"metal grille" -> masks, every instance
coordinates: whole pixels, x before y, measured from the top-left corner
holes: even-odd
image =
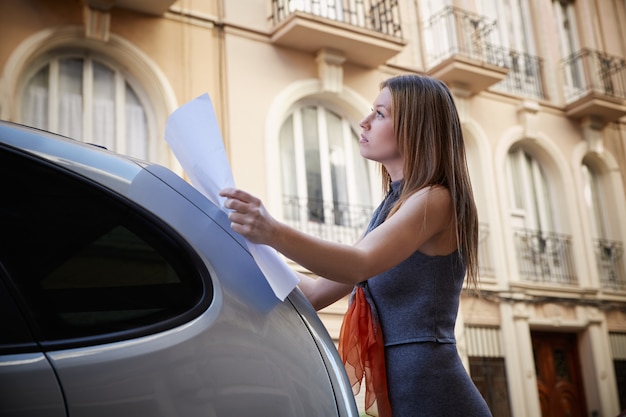
[[[324,239],[347,244],[354,244],[366,230],[373,211],[373,206],[361,206],[340,202],[332,202],[320,200],[303,198],[295,196],[283,196],[283,217],[285,222],[291,226],[301,231]]]
[[[577,278],[573,270],[573,263],[571,257],[571,237],[558,233],[527,229],[518,229],[514,231],[520,276],[526,281],[561,285],[577,285]]]
[[[276,25],[298,11],[309,14],[359,27],[395,37],[402,38],[398,0],[272,0],[272,14],[270,18]]]
[[[603,239],[597,239],[595,243],[596,260],[600,277],[601,285],[603,289],[623,291],[626,290],[626,278],[624,273],[623,260],[623,246],[622,242]]]
[[[520,51],[509,50],[506,56],[506,66],[510,69],[505,79],[493,86],[494,90],[510,93],[526,97],[530,97],[544,100],[545,96],[542,79],[542,60],[538,57]]]
[[[611,348],[612,355],[614,360],[626,360],[626,333],[609,333],[609,337]]]
[[[460,55],[493,65],[505,66],[505,50],[487,41],[489,35],[496,27],[496,21],[492,19],[454,7],[446,7],[425,22],[425,34],[428,40],[427,45],[429,66],[433,66],[454,55]]]
[[[621,99],[626,99],[626,60],[622,57],[609,55],[603,52],[589,49],[582,49],[563,60],[563,69],[566,82],[566,101],[570,103],[588,94],[593,92]]]
[[[501,333],[499,328],[491,327],[465,326],[467,345],[467,354],[471,357],[504,357],[501,347]]]

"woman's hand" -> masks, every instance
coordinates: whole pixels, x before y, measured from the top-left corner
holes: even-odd
[[[274,236],[278,225],[277,221],[265,210],[261,200],[242,190],[231,188],[226,188],[220,191],[220,195],[227,198],[224,203],[224,207],[232,211],[227,215],[231,223],[231,228],[236,232],[242,235],[250,241],[254,243],[263,244],[269,244]]]

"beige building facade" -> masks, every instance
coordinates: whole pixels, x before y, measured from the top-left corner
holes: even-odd
[[[359,120],[368,113],[381,81],[396,74],[413,73],[439,77],[451,87],[461,116],[481,224],[480,297],[464,293],[456,329],[460,354],[496,417],[576,416],[615,417],[626,405],[626,194],[626,0],[0,0],[0,119],[39,127],[165,165],[185,175],[162,137],[168,115],[183,103],[208,92],[213,101],[237,185],[259,196],[276,217],[307,232],[348,244],[359,238],[381,196],[378,168],[358,156]],[[331,334],[337,338],[346,299],[320,312]]]

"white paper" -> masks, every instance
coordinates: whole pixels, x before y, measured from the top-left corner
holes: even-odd
[[[179,162],[189,177],[192,185],[216,205],[225,211],[224,204],[225,198],[218,195],[220,190],[227,187],[235,187],[234,181],[211,100],[207,93],[179,107],[168,119],[165,130],[165,140],[170,146]],[[284,261],[273,248],[263,245],[255,244],[246,240],[250,252],[254,258],[276,296],[283,301],[299,282],[297,275]]]

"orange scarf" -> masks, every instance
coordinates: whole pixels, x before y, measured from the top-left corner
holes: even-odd
[[[365,399],[365,411],[369,416],[391,417],[391,409],[388,397],[383,338],[380,326],[373,314],[362,287],[357,285],[355,293],[341,326],[338,350],[344,364],[354,395],[360,391],[362,378],[365,377],[366,392]]]

